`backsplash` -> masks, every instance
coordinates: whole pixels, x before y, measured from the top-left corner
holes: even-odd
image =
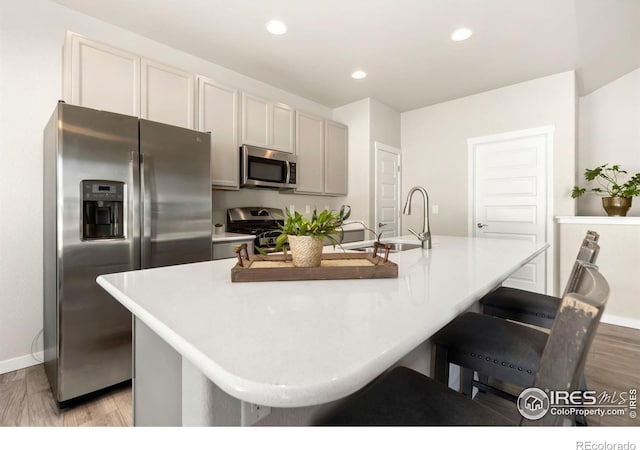
[[[281,193],[277,190],[259,189],[242,189],[237,191],[212,190],[212,219],[213,223],[221,223],[226,224],[226,210],[229,208],[247,206],[255,206],[272,207],[285,209],[285,207],[289,208],[293,205],[297,211],[305,215],[307,205],[312,212],[315,207],[320,210],[326,208],[336,210],[347,201],[346,197],[332,197],[305,195],[289,194]],[[356,217],[354,209],[352,217]]]

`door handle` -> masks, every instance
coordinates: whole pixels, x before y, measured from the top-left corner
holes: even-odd
[[[385,226],[388,225],[381,222],[379,222],[378,227],[380,227],[380,228]]]
[[[142,213],[142,232],[141,259],[142,269],[151,268],[151,199],[150,186],[151,188],[150,169],[151,159],[149,155],[141,153],[140,155],[141,193],[140,197]]]
[[[140,210],[141,206],[140,199],[140,156],[138,150],[136,149],[131,152],[131,157],[130,161],[131,167],[131,178],[132,182],[127,188],[127,194],[129,198],[127,202],[127,208],[124,213],[128,231],[125,232],[125,236],[129,234],[131,242],[130,253],[131,260],[133,265],[132,269],[141,269],[141,249]]]
[[[477,228],[481,229],[484,228],[488,227],[488,225],[483,223],[477,223]]]

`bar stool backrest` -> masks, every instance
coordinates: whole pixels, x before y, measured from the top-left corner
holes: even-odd
[[[594,231],[590,230],[589,230],[586,232],[585,239],[587,239],[597,243],[599,241],[599,237],[600,237],[598,233]]]
[[[578,276],[580,269],[580,262],[595,264],[596,261],[599,254],[600,248],[598,244],[591,240],[585,238],[583,242],[569,277],[564,291],[563,296],[576,290],[576,283],[578,280]]]
[[[574,291],[564,295],[541,358],[534,382],[534,386],[546,392],[551,391],[573,391],[578,389],[580,378],[583,372],[587,355],[609,296],[609,285],[596,266],[583,262],[578,262],[577,278]],[[540,425],[547,426],[564,424],[569,418],[559,415],[553,415],[549,412],[539,420],[533,421],[522,418],[521,425]]]

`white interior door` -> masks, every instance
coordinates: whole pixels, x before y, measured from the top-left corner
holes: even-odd
[[[376,142],[375,147],[376,153],[375,174],[375,227],[372,227],[376,233],[382,232],[383,237],[399,236],[400,232],[400,167],[401,153],[399,149]]]
[[[549,151],[552,142],[553,128],[529,130],[471,139],[468,141],[473,182],[470,203],[473,207],[470,216],[472,220],[472,235],[500,239],[520,239],[535,242],[548,242],[550,234],[548,204],[549,186],[548,179],[551,175],[548,165]],[[542,293],[547,293],[547,254],[542,254],[505,281],[503,285]]]

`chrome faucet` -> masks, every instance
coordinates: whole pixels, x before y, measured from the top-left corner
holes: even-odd
[[[414,193],[417,191],[421,193],[423,197],[424,214],[422,232],[418,233],[409,227],[408,231],[415,236],[421,241],[421,247],[425,249],[425,241],[427,244],[426,249],[431,249],[432,247],[429,219],[429,200],[427,191],[422,186],[415,186],[409,191],[406,202],[403,209],[403,215],[411,215],[411,201]]]

